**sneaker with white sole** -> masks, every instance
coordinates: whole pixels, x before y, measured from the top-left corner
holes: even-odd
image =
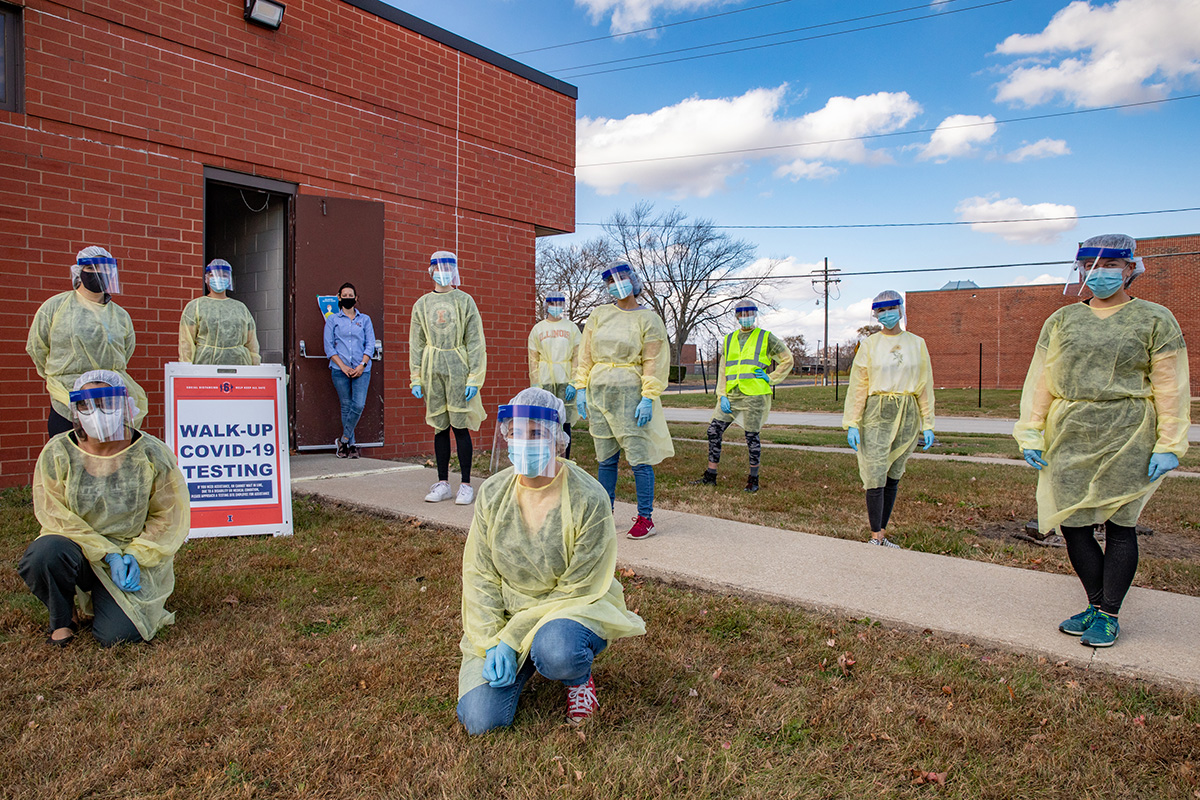
[[[426,502],[439,502],[447,500],[453,495],[448,481],[440,481],[432,486],[430,491],[424,498]]]
[[[458,491],[455,501],[455,504],[460,505],[468,505],[473,502],[474,494],[473,487],[469,484],[461,484]]]
[[[568,697],[567,720],[569,724],[576,725],[581,724],[594,715],[599,706],[593,677],[589,677],[585,683],[575,686],[568,687]]]
[[[872,537],[872,538],[868,540],[868,544],[887,548],[902,549],[899,545],[891,541],[885,537],[880,539],[876,539]]]

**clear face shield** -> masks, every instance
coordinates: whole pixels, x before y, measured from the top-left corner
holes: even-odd
[[[77,259],[76,264],[72,268],[72,276],[79,280],[80,284],[89,291],[113,295],[120,292],[117,261],[111,256],[92,256]]]
[[[548,317],[555,320],[561,319],[565,315],[566,301],[565,295],[557,294],[551,294],[546,297],[545,304],[545,310]]]
[[[889,330],[896,327],[901,322],[903,315],[902,306],[902,302],[898,300],[884,300],[872,303],[872,312],[877,321],[885,328]]]
[[[459,287],[460,281],[456,255],[447,251],[438,251],[431,256],[429,272],[435,283],[440,287],[452,286]]]
[[[76,428],[81,429],[88,439],[100,442],[118,441],[125,438],[125,426],[127,421],[134,419],[132,402],[125,387],[118,387],[103,385],[95,385],[70,392],[69,396],[72,406]]]
[[[1064,296],[1069,287],[1077,282],[1077,295],[1081,295],[1085,285],[1092,291],[1093,295],[1101,299],[1106,299],[1128,285],[1133,276],[1127,280],[1123,273],[1128,264],[1134,264],[1134,276],[1145,270],[1139,257],[1134,259],[1131,248],[1082,247],[1077,252],[1076,258],[1064,290]]]
[[[739,304],[735,309],[735,316],[740,327],[745,330],[750,330],[754,328],[756,323],[758,308],[753,304]]]
[[[503,468],[505,456],[511,462],[517,474],[529,477],[540,477],[553,478],[560,468],[557,459],[561,427],[557,410],[541,406],[519,405],[502,405],[499,409],[492,452],[491,467],[492,474]]]
[[[631,267],[624,264],[618,264],[603,271],[602,276],[609,294],[616,299],[623,299],[633,294],[633,279]]]
[[[204,268],[204,278],[211,292],[219,293],[229,291],[233,289],[232,267],[229,263],[222,260],[215,260]]]

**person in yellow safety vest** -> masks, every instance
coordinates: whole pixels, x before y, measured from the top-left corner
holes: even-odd
[[[555,291],[547,294],[545,300],[546,318],[535,324],[529,335],[527,345],[531,387],[544,389],[565,402],[566,418],[562,423],[562,429],[568,436],[564,457],[570,460],[571,446],[570,439],[571,427],[578,419],[578,412],[575,406],[576,389],[571,383],[576,369],[582,335],[578,325],[564,317],[567,299],[563,293]]]
[[[745,492],[759,491],[759,471],[761,448],[759,434],[769,414],[772,400],[772,387],[782,381],[793,369],[793,355],[784,342],[769,332],[756,327],[758,308],[752,300],[742,300],[734,307],[739,329],[727,335],[718,372],[718,404],[707,432],[709,447],[709,462],[703,476],[695,484],[715,486],[724,433],[729,425],[736,422],[744,429],[749,455],[749,472]],[[773,359],[776,364],[775,370],[768,374],[767,369]]]

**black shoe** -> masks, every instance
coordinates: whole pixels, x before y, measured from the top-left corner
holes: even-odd
[[[354,459],[358,459],[360,455],[357,445],[351,444],[348,449],[349,458]]]
[[[701,479],[691,482],[695,485],[717,485],[717,471],[706,469]]]
[[[347,458],[349,455],[349,449],[348,444],[339,437],[335,439],[336,455],[339,458]]]
[[[759,491],[759,479],[757,475],[752,475],[748,477],[744,491],[750,493],[754,493]]]

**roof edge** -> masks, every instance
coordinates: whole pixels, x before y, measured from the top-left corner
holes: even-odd
[[[517,61],[385,3],[380,0],[341,0],[346,3],[366,12],[387,20],[411,31],[517,75],[573,99],[578,99],[578,89],[573,85],[548,75]]]

